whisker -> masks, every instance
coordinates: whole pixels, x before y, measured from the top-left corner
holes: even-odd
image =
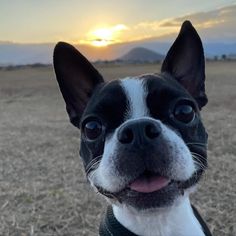
[[[94,163],[94,165],[89,168],[86,172],[86,175],[89,175],[90,172],[96,169],[97,169],[98,166],[100,162],[96,162],[98,163]]]
[[[191,152],[193,159],[194,163],[203,170],[207,168],[207,166],[203,163],[201,159],[199,159],[199,157],[202,158],[204,158],[199,154]]]
[[[92,181],[94,174],[95,176],[95,171],[90,172],[92,171],[90,171],[87,176],[88,179]]]
[[[204,170],[205,168],[205,166],[201,163],[197,162],[199,161],[194,160],[194,163],[199,169]]]
[[[193,152],[191,152],[192,155],[194,159],[201,163],[206,169],[207,167],[206,163],[205,165],[203,161],[204,159],[205,158],[201,155],[197,153]]]
[[[88,165],[90,166],[86,169],[86,174],[87,174],[93,169],[98,168],[96,167],[100,164],[101,160],[99,159],[100,160],[95,160],[91,161]],[[98,156],[97,158],[96,156],[96,159],[101,157],[102,156]]]
[[[205,157],[200,154],[192,151],[191,152],[190,150],[191,154],[192,154],[202,158],[203,160],[204,158]]]
[[[196,167],[197,165],[200,171],[202,170],[203,171],[206,169],[200,165],[202,164],[197,163],[199,162],[194,161],[195,164],[196,162]],[[207,180],[207,179],[206,175],[202,175],[201,180],[203,182]],[[197,174],[197,170],[195,173],[196,178],[197,176],[198,178]]]
[[[203,163],[201,159],[203,158],[204,157],[200,156],[198,156],[194,154],[192,154],[192,157],[196,160],[200,162],[202,165]],[[202,158],[200,159],[199,160],[199,157]]]
[[[186,145],[197,145],[205,147],[208,145],[204,143],[191,142],[193,143],[186,143]]]

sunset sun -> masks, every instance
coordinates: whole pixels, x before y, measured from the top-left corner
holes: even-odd
[[[94,46],[101,47],[109,45],[113,40],[113,31],[111,29],[107,28],[101,28],[96,30],[91,33],[94,38],[95,39],[93,39],[91,44]]]
[[[127,28],[125,25],[119,24],[112,27],[108,27],[100,28],[94,30],[90,32],[91,44],[92,45],[98,47],[104,47],[116,42],[117,42],[121,41],[119,39],[120,32],[124,30],[127,30]]]

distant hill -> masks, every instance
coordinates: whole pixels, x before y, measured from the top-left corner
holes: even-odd
[[[150,62],[161,61],[164,59],[164,55],[158,53],[153,51],[146,48],[141,47],[137,47],[130,50],[130,51],[118,59],[127,62]]]
[[[149,61],[158,60],[163,60],[163,57],[167,52],[172,43],[173,42],[167,41],[158,41],[157,39],[152,41],[144,40],[146,41],[139,41],[124,43],[119,43],[111,45],[107,47],[100,47],[100,48],[88,45],[82,45],[76,44],[75,47],[91,61],[104,60],[111,60],[120,59],[129,60],[135,60],[139,62],[145,61]],[[53,49],[56,43],[40,44],[21,44],[5,42],[0,42],[0,66],[33,64],[37,63],[48,64],[52,63]],[[210,58],[214,58],[216,56],[220,57],[224,54],[227,55],[232,54],[236,54],[236,43],[212,42],[204,43],[204,49],[206,57]],[[124,55],[124,52],[128,52],[128,53]],[[156,57],[157,55],[162,57]],[[151,55],[155,54],[155,56]]]
[[[22,44],[6,42],[1,42],[0,40],[0,64],[1,66],[8,65],[18,65],[33,64],[37,63],[50,64],[52,61],[53,49],[55,44],[50,43],[46,44]]]

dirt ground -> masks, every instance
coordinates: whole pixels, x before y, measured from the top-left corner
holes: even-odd
[[[71,236],[86,235],[93,236],[97,235],[97,230],[100,218],[105,206],[104,200],[91,190],[85,179],[79,155],[79,131],[69,124],[63,101],[57,86],[52,68],[29,68],[10,71],[0,71],[0,236],[51,236],[55,235]],[[192,195],[192,200],[199,210],[215,236],[236,236],[236,62],[212,62],[206,64],[207,72],[207,91],[209,98],[209,102],[203,113],[203,118],[209,134],[209,168],[196,193]],[[117,66],[108,65],[98,67],[106,79],[120,78],[126,76],[159,71],[160,65],[141,65]]]

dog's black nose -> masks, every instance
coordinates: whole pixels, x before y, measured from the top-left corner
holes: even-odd
[[[161,129],[160,125],[156,122],[151,120],[147,120],[145,119],[143,120],[139,120],[131,121],[126,124],[122,127],[120,129],[118,132],[117,136],[120,143],[125,144],[132,144],[130,143],[142,144],[153,141],[155,139],[161,134]]]

